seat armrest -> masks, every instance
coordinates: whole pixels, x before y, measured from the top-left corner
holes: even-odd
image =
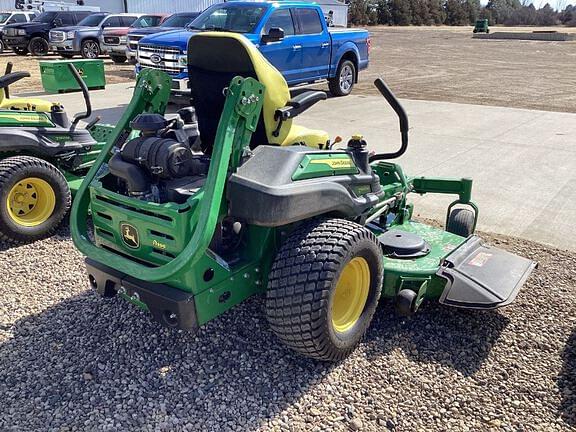
[[[275,118],[285,120],[295,117],[308,109],[319,101],[328,99],[326,93],[321,91],[306,91],[292,98],[285,107],[277,109],[275,113]]]

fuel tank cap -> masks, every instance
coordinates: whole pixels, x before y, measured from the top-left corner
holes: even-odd
[[[404,231],[392,229],[378,236],[378,239],[383,249],[385,255],[394,258],[415,258],[427,255],[430,251],[430,246],[425,240],[416,234]]]

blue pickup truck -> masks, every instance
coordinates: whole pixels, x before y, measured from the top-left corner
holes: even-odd
[[[330,92],[336,96],[348,95],[357,81],[359,71],[368,67],[370,43],[369,33],[365,30],[328,27],[321,9],[317,4],[291,1],[271,2],[260,2],[234,1],[215,5],[207,9],[194,20],[186,29],[160,33],[139,40],[137,74],[141,68],[153,68],[163,70],[173,77],[172,93],[183,95],[189,92],[186,62],[187,43],[193,33],[203,31],[225,31],[241,33],[257,46],[264,55],[283,75],[290,86],[322,80],[328,80]]]

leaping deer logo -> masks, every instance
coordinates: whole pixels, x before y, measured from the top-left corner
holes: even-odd
[[[139,239],[138,232],[135,227],[128,224],[122,224],[121,226],[122,238],[125,244],[131,248],[135,248],[139,247]]]

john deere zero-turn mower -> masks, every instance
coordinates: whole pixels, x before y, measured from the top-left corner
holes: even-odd
[[[113,128],[107,125],[97,125],[97,119],[84,128],[79,128],[78,123],[92,114],[88,90],[73,65],[68,66],[82,90],[86,104],[86,112],[76,115],[71,123],[61,104],[34,98],[20,98],[14,99],[9,97],[9,86],[17,81],[30,76],[28,72],[11,72],[12,65],[8,64],[6,74],[0,78],[0,240],[18,243],[31,241],[47,236],[54,232],[70,209],[72,195],[78,188],[82,180]]]
[[[149,70],[141,73],[133,99],[97,161],[84,180],[73,205],[71,224],[74,242],[85,255],[90,285],[105,297],[118,295],[151,313],[155,319],[170,327],[194,330],[254,294],[266,295],[265,312],[272,330],[284,344],[301,353],[317,359],[333,361],[344,358],[355,348],[370,323],[380,297],[394,298],[400,313],[413,314],[425,299],[460,308],[491,309],[510,304],[534,267],[533,262],[487,245],[473,233],[479,211],[471,200],[472,180],[407,176],[392,160],[402,155],[408,148],[408,120],[401,105],[381,79],[375,85],[400,117],[402,144],[398,152],[370,155],[361,136],[352,137],[345,148],[336,148],[325,133],[296,126],[292,119],[326,96],[321,92],[307,92],[291,98],[285,81],[250,42],[237,34],[207,32],[191,37],[187,51],[193,98],[200,130],[201,152],[193,152],[188,142],[178,139],[176,127],[160,115],[138,114],[143,101],[166,100],[168,84],[159,84],[162,72]],[[455,195],[455,202],[449,206],[446,231],[411,220],[413,209],[407,198],[410,193],[438,193]],[[87,221],[90,210],[93,236]]]

